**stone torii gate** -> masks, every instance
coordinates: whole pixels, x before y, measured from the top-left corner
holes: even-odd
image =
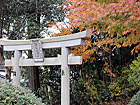
[[[71,35],[67,35],[58,37],[54,37],[46,39],[41,39],[23,40],[8,40],[0,39],[0,45],[3,45],[4,51],[14,51],[14,57],[10,59],[6,59],[5,61],[5,65],[6,67],[11,66],[13,67],[13,84],[19,86],[20,84],[20,67],[25,66],[34,66],[53,65],[61,65],[61,105],[70,105],[70,92],[69,73],[69,67],[67,66],[71,65],[82,64],[82,57],[80,56],[74,56],[73,54],[69,54],[69,47],[80,46],[85,44],[85,39],[89,38],[86,36],[90,35],[90,33],[88,29],[87,31],[85,31],[77,33]],[[47,49],[51,49],[54,48],[61,48],[61,55],[58,55],[58,57],[44,58],[43,50]],[[24,59],[22,56],[22,51],[29,51],[27,50],[32,50],[33,58],[28,59]]]

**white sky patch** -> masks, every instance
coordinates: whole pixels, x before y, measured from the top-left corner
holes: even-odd
[[[49,38],[49,37],[52,37],[54,34],[60,33],[62,27],[61,26],[63,26],[64,28],[69,28],[71,26],[69,25],[69,19],[66,18],[64,19],[64,22],[59,22],[57,24],[59,26],[59,29],[54,25],[51,28],[48,28],[48,29],[44,29],[44,31],[41,32],[41,34],[43,34],[45,36],[45,38]],[[59,30],[60,29],[60,30]]]

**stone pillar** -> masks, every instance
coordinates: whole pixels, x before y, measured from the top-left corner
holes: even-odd
[[[69,77],[69,73],[68,60],[68,56],[69,52],[68,48],[64,47],[62,47],[61,50],[61,105],[70,105],[70,88]]]
[[[22,57],[22,52],[17,50],[15,50],[14,55],[14,60],[12,61],[13,63],[13,85],[19,86],[20,84],[20,71],[19,62],[21,55]]]

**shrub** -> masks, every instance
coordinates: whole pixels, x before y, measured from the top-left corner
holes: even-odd
[[[111,98],[113,98],[119,100],[123,98],[124,96],[128,97],[126,96],[133,94],[133,92],[138,90],[140,86],[140,75],[139,77],[140,73],[140,55],[136,58],[138,59],[133,60],[132,63],[127,66],[123,67],[121,70],[122,73],[121,76],[118,77],[113,79],[113,80],[109,85],[108,87],[111,91]]]
[[[128,73],[129,78],[128,79],[129,82],[133,85],[133,89],[138,88],[140,87],[140,53],[136,60],[132,61],[132,64],[130,65],[130,69]]]
[[[41,101],[41,99],[36,97],[32,92],[31,90],[24,88],[19,86],[19,87],[14,86],[10,83],[6,82],[1,82],[0,80],[0,105],[44,105]]]
[[[129,104],[130,105],[140,105],[140,92],[139,90],[136,94],[136,95],[133,96]]]

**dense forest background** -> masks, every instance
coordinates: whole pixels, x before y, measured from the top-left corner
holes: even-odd
[[[137,93],[140,89],[140,27],[140,0],[65,0],[67,1],[58,0],[0,0],[0,38],[6,38],[12,40],[21,40],[37,38],[43,38],[44,36],[42,32],[46,34],[46,35],[50,35],[48,29],[52,27],[56,27],[60,32],[52,35],[55,36],[59,36],[76,33],[85,30],[89,29],[93,33],[89,37],[84,46],[78,47],[70,48],[70,53],[74,53],[75,56],[78,55],[82,56],[83,60],[83,65],[70,66],[70,91],[71,105],[105,105],[103,104],[112,105],[127,105],[130,101],[133,95]],[[43,102],[48,105],[60,105],[61,101],[60,97],[61,93],[61,66],[51,66],[47,67],[34,67],[26,68],[26,67],[22,69],[22,81],[21,86],[28,87],[35,92],[37,96],[42,98]],[[61,53],[60,49],[51,49],[45,51],[45,57],[52,57],[56,56]],[[3,52],[3,49],[1,45],[0,50],[0,59],[2,63],[5,57],[9,58],[13,56],[13,52]],[[12,68],[6,68],[6,79],[10,79],[10,72]],[[32,57],[31,52],[25,52],[28,57]],[[67,23],[63,21],[66,18],[70,20]],[[58,22],[62,22],[62,24],[58,24]]]

